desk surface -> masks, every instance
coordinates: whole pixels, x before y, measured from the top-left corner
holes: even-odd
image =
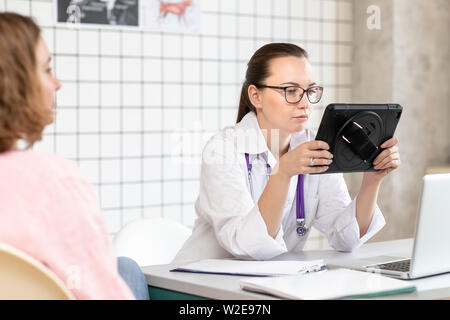
[[[245,291],[240,288],[239,281],[248,277],[235,276],[172,272],[168,271],[181,265],[182,264],[166,264],[143,267],[142,269],[147,279],[149,286],[184,293],[190,295],[215,299],[277,299],[274,297]],[[297,253],[285,253],[272,260],[306,260],[323,259],[328,264],[338,261],[350,259],[355,259],[373,257],[381,255],[390,255],[404,257],[410,257],[413,245],[413,239],[403,239],[390,241],[369,243],[362,246],[352,252],[339,252],[332,250],[308,250]],[[406,280],[417,286],[416,292],[380,297],[375,299],[437,299],[450,298],[450,273],[440,275],[414,280]]]

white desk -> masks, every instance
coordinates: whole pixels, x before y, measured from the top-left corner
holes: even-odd
[[[267,295],[248,292],[240,289],[239,281],[247,277],[176,272],[168,271],[179,266],[178,264],[167,264],[143,267],[142,269],[147,279],[151,296],[152,290],[167,293],[169,298],[174,299],[179,298],[202,297],[212,299],[277,299]],[[346,259],[367,258],[382,255],[389,255],[409,257],[412,251],[413,239],[405,239],[382,242],[369,243],[350,253],[339,252],[332,250],[314,250],[297,253],[286,253],[275,258],[272,260],[305,260],[324,259],[327,264]],[[416,292],[380,297],[375,299],[437,299],[450,298],[450,273],[410,281],[418,288]],[[186,294],[178,297],[175,292]]]

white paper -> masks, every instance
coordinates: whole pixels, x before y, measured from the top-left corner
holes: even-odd
[[[324,265],[323,260],[299,261],[258,261],[238,260],[216,259],[207,259],[181,266],[174,271],[200,272],[209,273],[231,274],[242,275],[269,276],[293,275],[320,270]]]
[[[411,291],[415,291],[415,286],[409,282],[371,273],[346,269],[339,269],[322,272],[295,276],[260,278],[246,279],[240,281],[241,288],[246,290],[260,292],[288,299],[316,300],[321,299],[334,299],[348,297],[361,297],[373,295],[383,295]]]

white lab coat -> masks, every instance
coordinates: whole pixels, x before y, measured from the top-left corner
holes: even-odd
[[[268,233],[265,223],[260,213],[257,203],[267,183],[266,162],[259,154],[266,153],[271,168],[275,168],[277,160],[268,148],[254,113],[250,112],[235,126],[226,128],[211,138],[206,145],[203,152],[199,195],[195,205],[197,216],[192,234],[178,253],[173,262],[190,261],[208,258],[228,258],[235,257],[244,259],[267,260],[288,251],[301,251],[306,243],[309,233],[302,237],[296,234],[296,196],[297,176],[292,177],[283,214],[281,226],[276,237],[272,238]],[[359,228],[355,215],[356,198],[352,201],[342,174],[332,174],[310,175],[306,174],[304,179],[305,223],[308,228],[314,227],[326,236],[331,246],[340,251],[349,251],[362,245],[385,225],[385,220],[377,205],[367,233],[360,239]],[[309,140],[314,139],[315,135],[311,130],[307,129],[292,135],[289,150]],[[249,159],[253,167],[249,181],[245,157],[245,153],[249,153]]]

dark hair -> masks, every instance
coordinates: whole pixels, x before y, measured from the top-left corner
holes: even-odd
[[[37,71],[36,49],[41,33],[40,29],[32,19],[18,14],[5,12],[0,14],[0,152],[8,151],[14,146],[17,140],[24,139],[27,143],[28,148],[41,139],[44,128],[53,121],[53,111],[43,103],[42,91]]]
[[[248,87],[251,85],[260,84],[270,75],[269,64],[272,59],[291,56],[302,58],[308,58],[307,52],[299,46],[289,43],[271,43],[263,46],[254,53],[247,65],[246,77],[242,87],[240,98],[239,108],[236,122],[240,122],[245,115],[251,111],[256,112],[255,108],[250,101],[248,94]]]

